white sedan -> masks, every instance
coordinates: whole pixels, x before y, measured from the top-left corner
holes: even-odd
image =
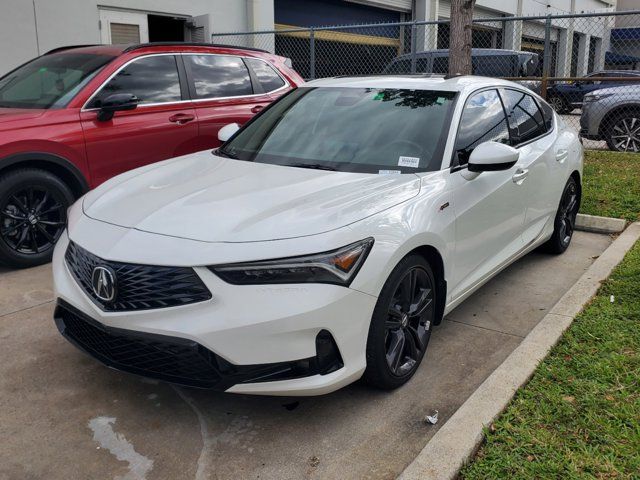
[[[120,175],[87,194],[70,209],[68,230],[56,247],[53,265],[57,303],[55,319],[60,332],[78,347],[112,368],[184,385],[250,394],[309,395],[329,393],[362,377],[370,384],[388,390],[408,382],[422,361],[434,325],[496,273],[540,245],[553,253],[562,253],[570,244],[581,195],[582,149],[577,136],[540,97],[514,83],[481,77],[427,78],[416,76],[323,79],[296,89],[267,108],[239,131],[234,124],[221,129],[222,147],[158,163]]]

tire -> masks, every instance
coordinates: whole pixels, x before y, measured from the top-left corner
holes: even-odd
[[[11,171],[0,176],[0,263],[12,267],[23,268],[36,266],[51,261],[54,246],[66,226],[67,210],[74,200],[73,194],[69,187],[56,176],[44,170],[30,168]]]
[[[561,254],[565,252],[569,246],[571,241],[575,226],[575,220],[580,204],[580,189],[575,179],[572,176],[567,182],[563,191],[559,206],[556,215],[554,223],[554,231],[552,236],[543,246],[543,250],[553,254]]]
[[[640,111],[630,111],[618,113],[606,120],[608,124],[606,127],[605,140],[609,149],[614,151],[627,152],[640,152]]]
[[[566,100],[561,97],[557,95],[552,95],[554,96],[549,97],[548,102],[552,107],[558,114],[566,114],[570,113],[573,109]]]
[[[422,256],[411,254],[403,259],[394,269],[385,283],[374,309],[368,335],[366,351],[367,366],[363,378],[369,385],[386,390],[394,389],[406,383],[414,374],[422,361],[430,338],[432,327],[436,321],[436,281],[431,266]],[[409,305],[407,293],[416,304]],[[392,348],[401,345],[402,349]],[[413,279],[413,287],[410,286]]]

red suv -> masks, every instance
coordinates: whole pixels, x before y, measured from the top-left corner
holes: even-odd
[[[67,207],[87,190],[124,171],[165,159],[218,146],[217,131],[228,123],[244,123],[276,98],[304,81],[291,67],[288,59],[259,50],[200,44],[175,44],[147,44],[131,46],[87,46],[56,49],[21,66],[0,78],[0,263],[18,267],[33,266],[50,260],[54,244],[65,227]]]

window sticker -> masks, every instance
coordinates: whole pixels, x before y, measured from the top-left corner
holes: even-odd
[[[383,100],[384,98],[384,92],[378,92],[373,98],[373,100],[379,101],[377,100]]]
[[[398,166],[405,167],[415,168],[419,168],[420,157],[417,157],[399,156]]]
[[[379,170],[379,174],[382,175],[388,175],[397,174],[401,174],[401,171],[399,170]]]
[[[443,97],[439,97],[436,99],[436,103],[439,105],[441,105],[445,103],[446,99]]]

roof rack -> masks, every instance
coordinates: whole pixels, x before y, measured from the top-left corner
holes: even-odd
[[[124,49],[123,52],[124,53],[139,49],[148,47],[163,46],[168,47],[173,46],[177,47],[182,46],[197,46],[206,47],[229,48],[253,51],[265,53],[270,53],[269,51],[262,49],[251,47],[245,47],[223,44],[217,44],[201,42],[151,42],[145,43],[131,45]]]
[[[73,45],[58,47],[48,51],[43,55],[47,55],[71,49],[88,47],[92,47],[101,46],[98,44],[82,44],[80,45]]]

